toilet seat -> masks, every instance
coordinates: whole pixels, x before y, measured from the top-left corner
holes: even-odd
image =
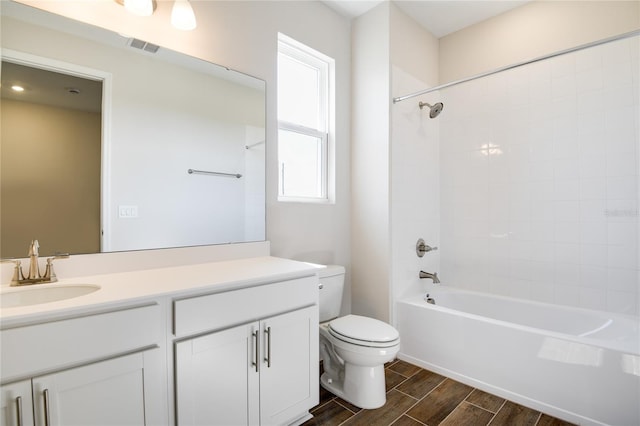
[[[386,348],[398,345],[399,341],[399,333],[395,328],[388,324],[372,318],[355,315],[348,315],[329,322],[328,327],[329,333],[335,338],[344,342],[359,346],[378,348]]]

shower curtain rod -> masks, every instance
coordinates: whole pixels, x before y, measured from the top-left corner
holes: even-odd
[[[401,101],[439,90],[463,83],[474,80],[519,67],[566,54],[615,41],[640,35],[640,29],[603,39],[556,52],[499,68],[479,74],[458,80],[447,83],[407,95],[393,98],[393,104]]]

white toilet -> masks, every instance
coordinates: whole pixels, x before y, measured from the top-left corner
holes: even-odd
[[[390,325],[376,319],[355,315],[349,315],[338,318],[343,294],[345,270],[343,266],[330,265],[320,271],[319,313],[320,325],[320,357],[323,361],[324,371],[321,377],[321,385],[330,392],[361,408],[370,409],[379,408],[386,403],[384,364],[394,359],[399,350],[400,340],[398,331]]]

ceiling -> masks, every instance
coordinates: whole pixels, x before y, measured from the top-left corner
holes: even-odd
[[[324,3],[342,15],[351,18],[360,16],[384,1],[391,1],[407,14],[438,38],[505,12],[522,5],[532,0],[323,0]]]
[[[1,98],[47,105],[57,107],[95,112],[101,111],[102,101],[102,82],[59,73],[29,66],[25,66],[2,60],[1,87]],[[19,93],[10,89],[15,84],[23,87],[24,91]]]

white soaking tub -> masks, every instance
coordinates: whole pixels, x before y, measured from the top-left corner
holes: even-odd
[[[560,306],[450,288],[440,285],[428,285],[428,292],[435,304],[426,303],[424,294],[399,301],[396,307],[396,320],[402,343],[399,358],[489,392],[574,423],[592,425],[640,426],[640,329],[638,317]]]

